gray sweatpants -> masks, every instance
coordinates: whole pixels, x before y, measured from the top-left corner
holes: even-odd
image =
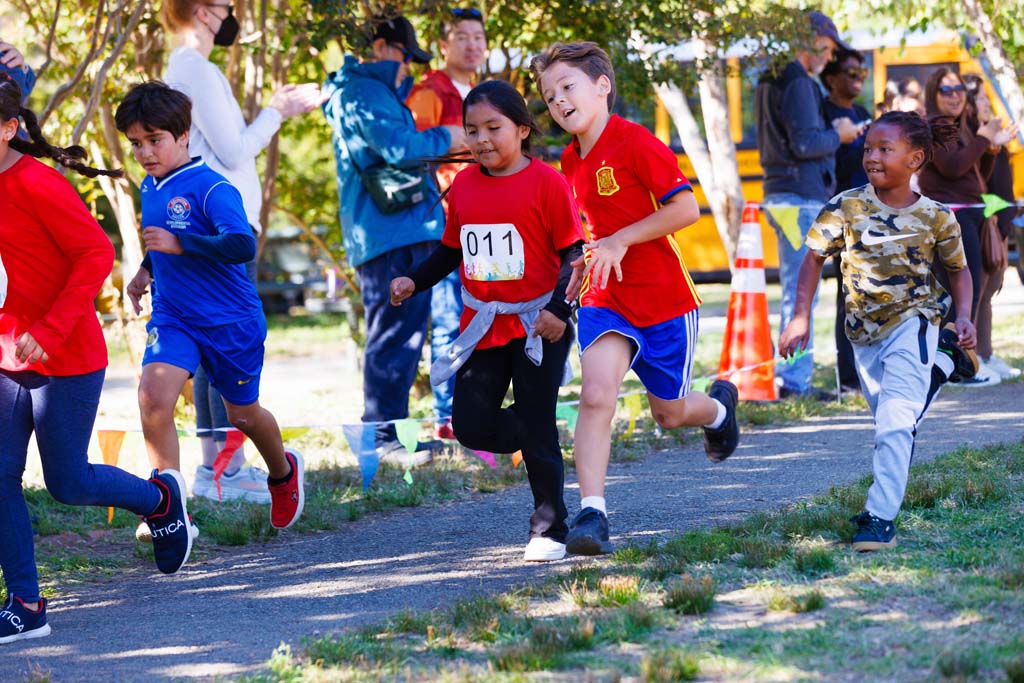
[[[938,338],[938,327],[917,316],[903,323],[882,341],[867,345],[853,344],[856,366],[864,395],[873,413],[875,424],[875,444],[873,460],[874,480],[869,490],[866,507],[867,511],[883,520],[894,520],[901,507],[908,479],[917,427],[923,418],[928,402]]]

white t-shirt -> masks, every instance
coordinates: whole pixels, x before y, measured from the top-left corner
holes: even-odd
[[[466,83],[462,83],[453,79],[451,79],[454,86],[459,93],[462,100],[464,100],[472,89],[473,85]]]
[[[216,65],[204,57],[194,48],[182,46],[175,49],[170,55],[164,79],[170,86],[186,94],[193,101],[189,149],[190,155],[202,157],[208,166],[228,179],[240,192],[248,221],[255,229],[260,230],[259,215],[262,202],[262,190],[256,167],[255,158],[268,144],[280,127],[282,119],[280,112],[272,107],[263,108],[251,124],[247,125],[240,107],[231,90],[229,82]]]

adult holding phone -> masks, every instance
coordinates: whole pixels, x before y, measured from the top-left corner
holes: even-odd
[[[170,55],[165,75],[166,82],[192,99],[189,151],[193,157],[202,157],[206,164],[226,178],[241,194],[247,219],[255,232],[261,231],[262,187],[257,173],[256,158],[269,143],[285,119],[311,111],[321,103],[318,83],[284,85],[273,93],[269,103],[251,122],[247,122],[225,76],[209,58],[215,46],[229,47],[237,40],[240,28],[231,2],[201,2],[197,0],[165,0],[161,7],[161,22],[177,44]],[[242,447],[236,451],[221,479],[220,497],[213,479],[212,465],[230,427],[221,395],[210,384],[201,366],[195,374],[193,387],[197,412],[197,428],[202,446],[202,464],[197,469],[192,490],[194,494],[214,499],[271,502],[264,471],[244,466],[245,456]],[[250,277],[255,280],[255,261],[248,265]]]

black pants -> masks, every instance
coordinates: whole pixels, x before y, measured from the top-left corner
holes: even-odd
[[[968,268],[973,282],[973,296],[971,310],[971,320],[975,319],[981,295],[982,273],[982,259],[980,241],[980,229],[984,220],[983,210],[979,208],[959,209],[954,213],[960,225],[964,250]],[[937,254],[932,270],[946,291],[951,293],[948,275]],[[943,324],[954,321],[956,317],[955,301],[943,321]]]
[[[502,453],[522,452],[534,500],[534,511],[530,519],[529,537],[545,536],[560,542],[565,542],[567,512],[563,497],[564,469],[555,415],[559,387],[572,336],[567,327],[567,333],[556,343],[543,342],[543,361],[539,367],[534,365],[524,353],[525,338],[514,339],[504,346],[474,351],[464,366],[458,370],[454,389],[452,426],[457,440],[467,448]],[[511,382],[514,403],[505,409],[502,404]]]
[[[836,254],[833,259],[836,274],[837,288],[837,298],[835,328],[835,342],[837,350],[837,364],[840,383],[845,386],[859,387],[859,379],[856,369],[852,345],[846,334],[845,325],[846,314],[845,297],[841,268],[842,260],[840,254]]]

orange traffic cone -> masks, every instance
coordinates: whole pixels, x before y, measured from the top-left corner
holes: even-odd
[[[740,400],[777,400],[772,360],[774,355],[769,324],[759,206],[749,202],[744,208],[729,301],[728,314],[718,376],[731,381],[738,387]]]

